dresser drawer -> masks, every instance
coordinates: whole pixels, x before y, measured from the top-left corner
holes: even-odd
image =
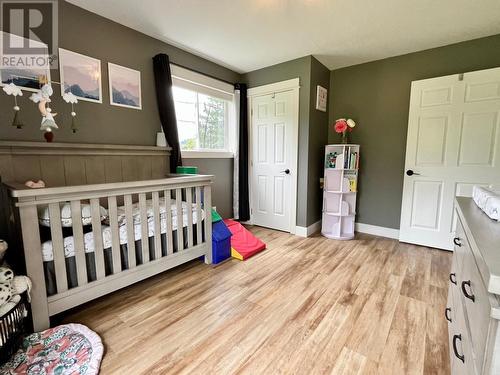
[[[483,366],[489,327],[491,321],[490,316],[491,310],[490,297],[483,282],[480,274],[472,254],[466,256],[462,272],[458,276],[458,285],[461,298],[465,307],[465,315],[469,326],[473,350],[479,370],[481,370]]]
[[[446,308],[444,312],[445,318],[447,321],[448,326],[449,346],[450,364],[451,372],[453,375],[456,373],[453,369],[456,358],[454,352],[452,348],[452,341],[453,337],[457,330],[456,327],[457,324],[456,319],[456,314],[454,304],[454,299],[452,287],[451,285],[448,290],[448,298]]]
[[[448,303],[454,311],[449,312],[452,322],[448,324],[449,330],[450,355],[452,374],[500,375],[500,247],[500,223],[490,220],[475,204],[471,198],[457,197],[455,206],[458,219],[456,231],[454,259],[451,272],[455,274],[451,278],[455,283],[450,282],[450,297]]]
[[[451,298],[448,299],[452,306],[451,308],[454,312],[448,325],[448,331],[450,351],[450,361],[451,373],[454,375],[474,375],[479,374],[472,349],[472,342],[471,338],[464,314],[464,310],[458,294],[453,292],[457,289],[451,286],[450,291]]]

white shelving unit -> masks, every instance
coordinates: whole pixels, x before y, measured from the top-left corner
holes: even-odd
[[[335,144],[333,145],[327,145],[325,149],[325,162],[323,200],[322,231],[322,235],[329,238],[340,240],[348,240],[354,238],[354,227],[356,211],[356,202],[359,164],[359,152],[360,146],[352,144]]]

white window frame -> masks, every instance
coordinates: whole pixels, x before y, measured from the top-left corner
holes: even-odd
[[[225,149],[220,150],[214,149],[181,150],[182,158],[233,158],[236,144],[236,121],[234,99],[234,88],[232,85],[190,70],[172,64],[170,65],[172,77],[173,86],[193,91],[220,99],[224,100],[226,104],[225,117]]]

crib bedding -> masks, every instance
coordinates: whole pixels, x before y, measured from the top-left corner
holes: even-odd
[[[120,244],[122,245],[128,243],[127,234],[126,220],[123,206],[118,208],[118,217]],[[134,238],[136,241],[141,239],[142,235],[141,219],[138,206],[134,204],[133,211]],[[73,257],[75,254],[74,236],[68,236],[63,239],[65,258]],[[53,251],[52,240],[42,242],[42,257],[44,262],[49,262],[53,261]],[[110,225],[102,224],[101,231],[102,231],[103,247],[105,249],[111,248],[112,238],[112,233]],[[148,237],[154,237],[155,227],[153,217],[153,209],[150,201],[147,201]],[[84,247],[85,253],[94,253],[94,241],[93,232],[84,233]],[[165,234],[167,230],[167,225],[165,205],[163,203],[163,210],[160,208],[160,233]],[[177,208],[174,200],[171,207],[172,223],[172,229],[174,232],[177,228]],[[187,227],[188,223],[188,206],[186,202],[182,202],[182,207],[183,227]],[[196,203],[191,206],[193,223],[194,225],[198,222]],[[202,221],[205,217],[204,210],[201,210]]]
[[[61,225],[64,228],[68,228],[72,226],[72,221],[71,204],[68,202],[60,205],[60,209]],[[39,224],[45,227],[50,227],[50,218],[49,209],[47,205],[43,206],[39,206],[38,209]],[[86,203],[81,203],[81,217],[82,225],[91,225],[91,209],[90,204]],[[100,206],[99,208],[101,220],[107,219],[108,212],[104,207]]]
[[[47,295],[53,295],[57,293],[55,269],[53,258],[53,249],[52,240],[42,242],[42,257]],[[75,253],[75,243],[73,235],[67,235],[63,240],[68,288],[78,286]],[[105,275],[113,274],[112,245],[112,233],[108,217],[101,216],[102,221],[101,228],[104,257]],[[124,206],[119,206],[117,210],[121,265],[122,269],[128,269],[128,252],[127,223]],[[84,234],[84,246],[87,274],[87,278],[89,282],[97,280],[95,264],[95,253],[94,235],[91,231]],[[132,205],[132,213],[134,233],[135,255],[137,264],[142,264],[142,231],[140,209],[138,203]],[[155,227],[152,200],[146,200],[149,253],[150,259],[154,259],[155,253]],[[162,256],[166,256],[167,242],[167,212],[164,199],[160,197],[160,235]],[[173,252],[177,252],[178,247],[177,240],[177,206],[175,200],[171,200],[171,216]],[[188,206],[187,202],[182,202],[182,227],[185,249],[187,246]],[[203,240],[196,237],[198,221],[198,216],[196,204],[191,205],[193,228],[193,237],[194,245]],[[205,211],[201,209],[201,222],[205,217]],[[202,236],[204,236],[204,229],[202,225]]]

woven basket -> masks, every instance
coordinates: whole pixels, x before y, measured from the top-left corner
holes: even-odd
[[[26,325],[27,303],[24,295],[23,295],[20,302],[10,310],[10,311],[0,318],[0,363],[6,362],[20,347],[23,337],[26,332]]]

